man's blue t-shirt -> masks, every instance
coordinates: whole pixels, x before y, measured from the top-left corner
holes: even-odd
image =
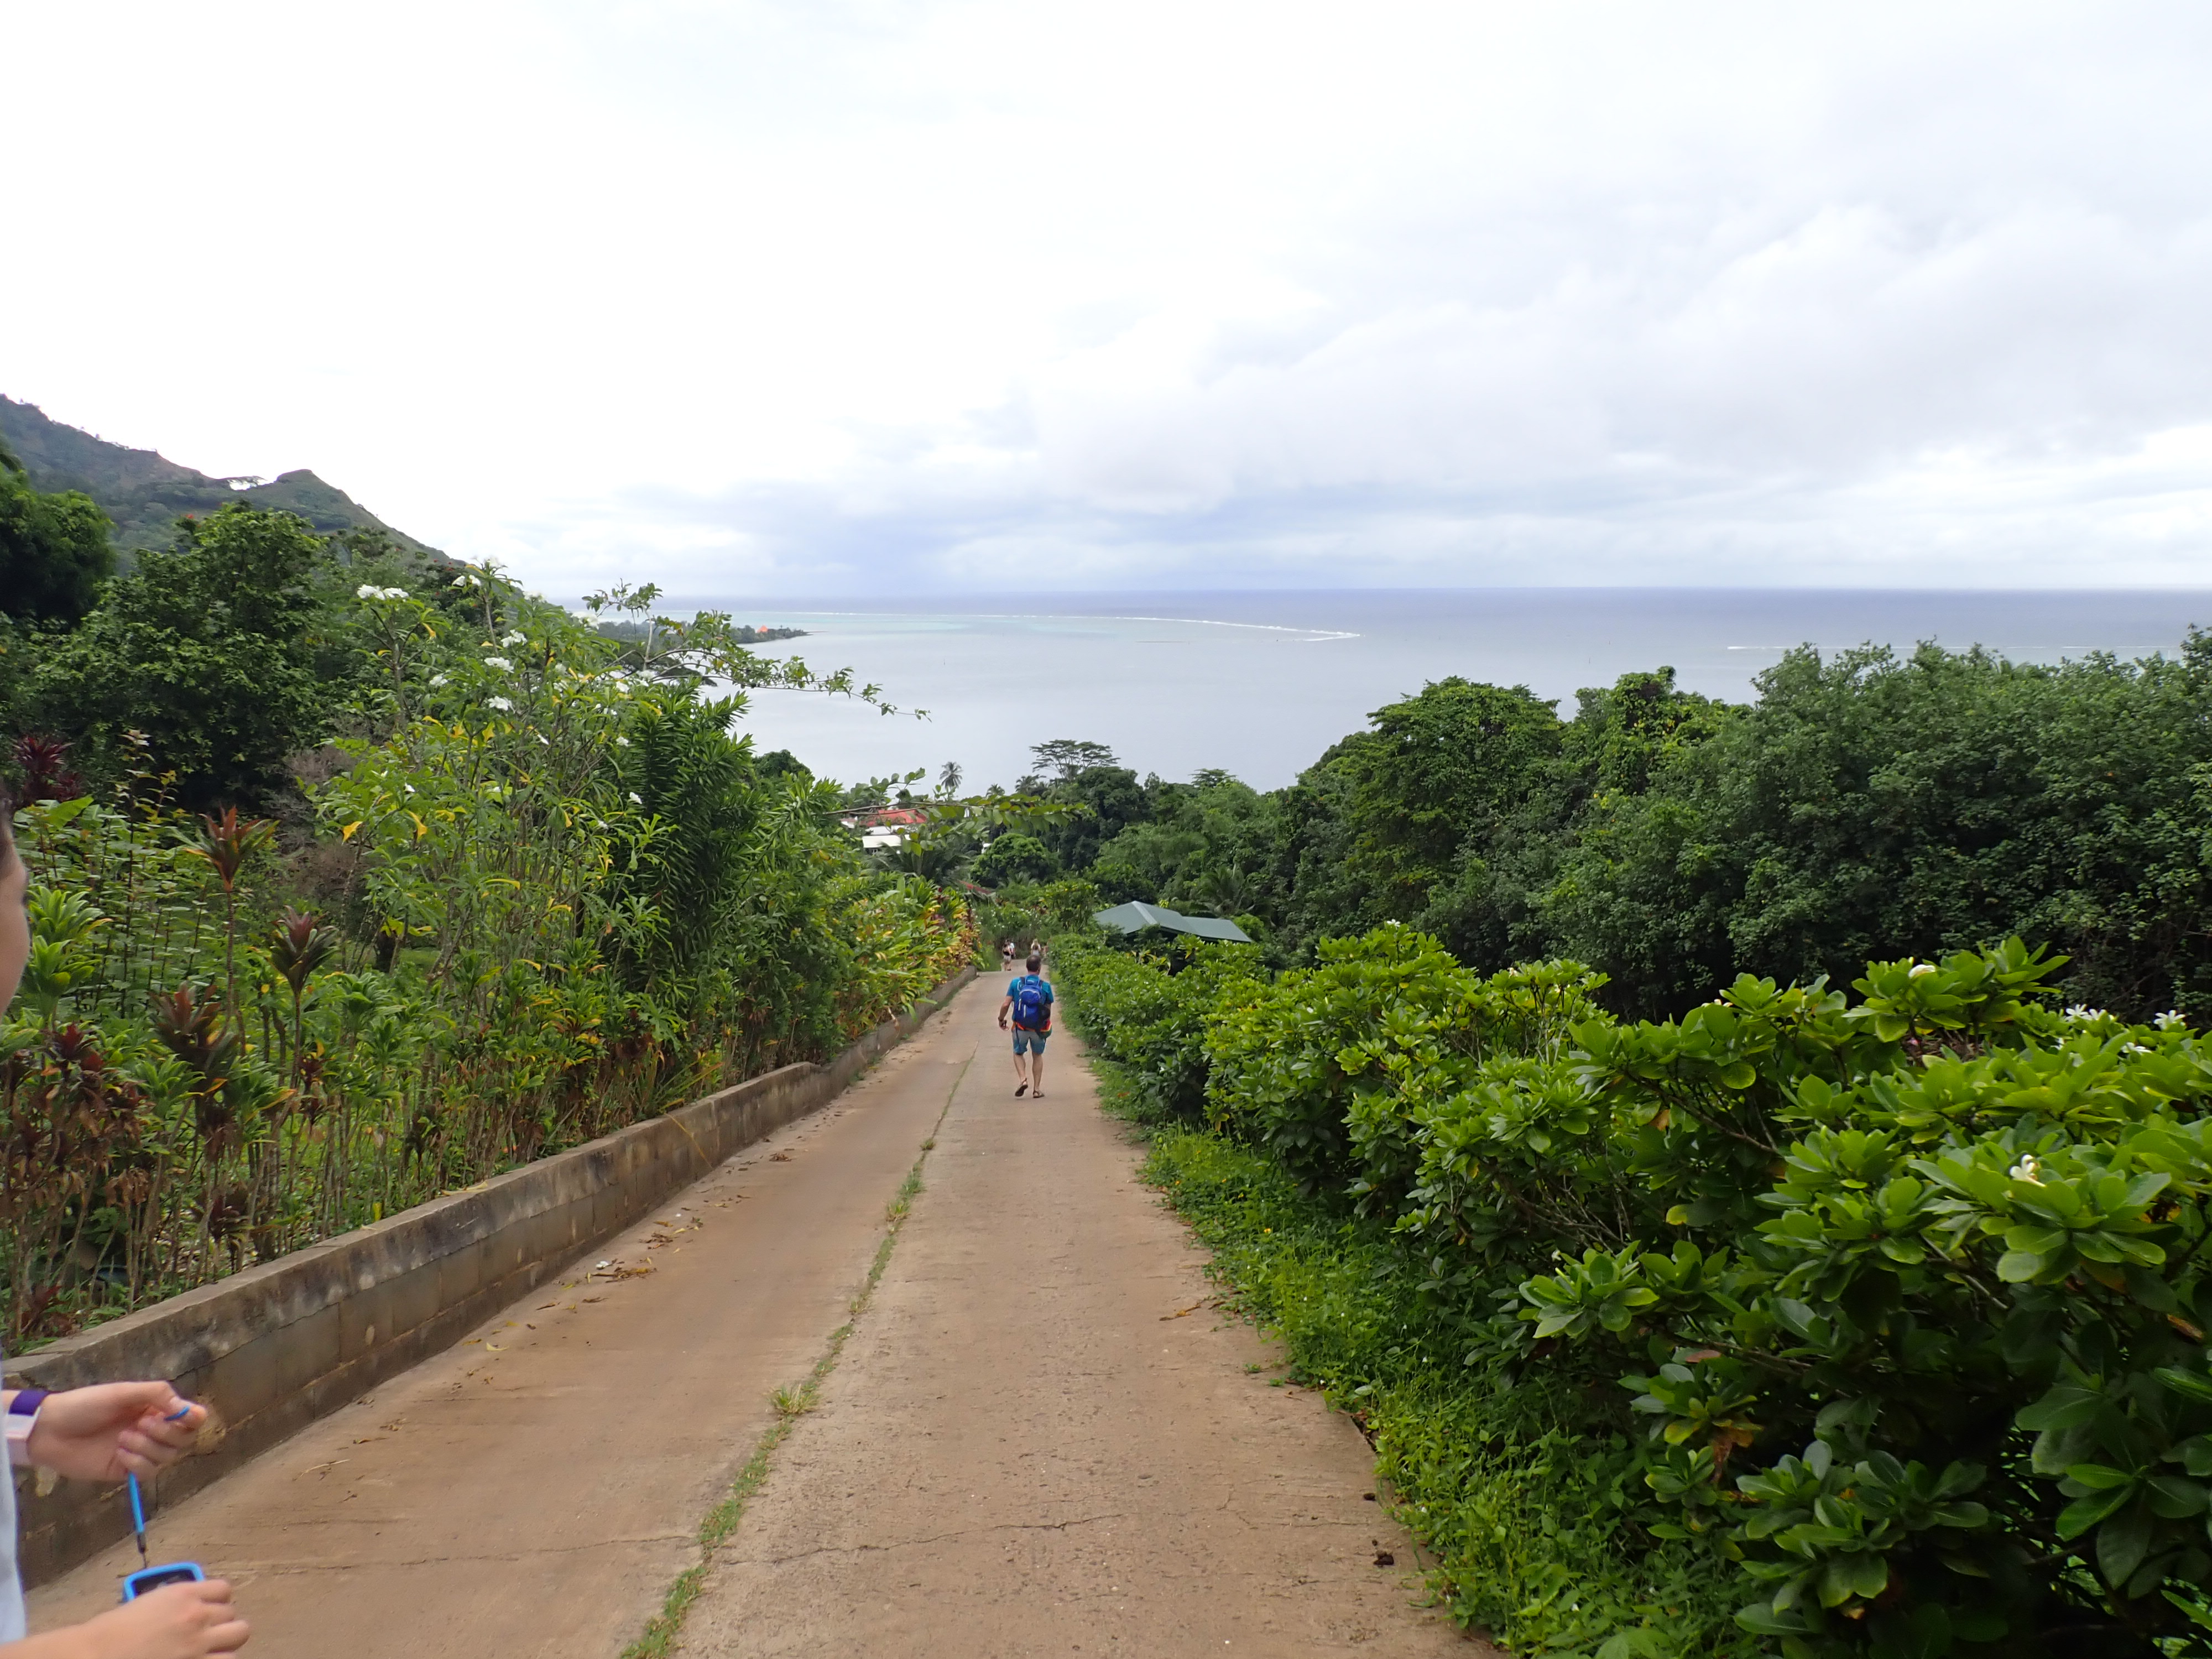
[[[1024,974],[1011,980],[1006,995],[1013,1000],[1013,1023],[1018,1028],[1043,1032],[1049,1032],[1054,992],[1050,982],[1041,976]],[[1033,1023],[1024,1020],[1021,1015],[1021,991],[1025,983],[1033,984],[1040,989],[1043,1006],[1041,1017]]]

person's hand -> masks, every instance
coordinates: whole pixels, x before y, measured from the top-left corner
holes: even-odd
[[[219,1579],[162,1586],[78,1626],[84,1652],[96,1659],[198,1659],[235,1652],[250,1639],[250,1626],[236,1613],[229,1584]]]
[[[27,1447],[29,1462],[74,1478],[103,1481],[120,1480],[128,1473],[149,1475],[174,1461],[191,1443],[209,1416],[204,1407],[185,1401],[167,1382],[152,1381],[105,1384],[53,1393],[40,1405]]]

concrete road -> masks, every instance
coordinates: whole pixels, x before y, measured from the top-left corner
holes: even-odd
[[[695,1530],[771,1420],[771,1391],[805,1378],[863,1281],[893,1198],[975,1050],[974,986],[829,1107],[741,1153],[568,1276],[516,1305],[469,1341],[392,1382],[153,1521],[155,1559],[195,1559],[232,1579],[255,1630],[254,1659],[614,1655],[636,1636],[677,1574],[697,1561]],[[136,1552],[126,1543],[31,1595],[33,1631],[112,1607]]]
[[[933,1131],[921,1194],[814,1413],[799,1419],[691,1609],[681,1650],[690,1656],[1310,1655],[1485,1655],[1417,1603],[1416,1552],[1372,1500],[1371,1455],[1352,1426],[1312,1395],[1268,1382],[1278,1358],[1252,1331],[1218,1313],[1189,1235],[1134,1178],[1139,1154],[1100,1114],[1070,1033],[1054,1037],[1043,1101],[1016,1100],[989,975],[828,1109],[742,1154],[603,1254],[611,1267],[526,1300],[477,1335],[155,1520],[156,1557],[191,1556],[230,1575],[257,1629],[252,1656],[615,1656],[658,1609],[671,1580],[699,1560],[695,1529],[770,1424],[769,1393],[802,1380],[845,1319],[883,1233],[886,1206]],[[135,1553],[118,1549],[32,1596],[34,1630],[107,1607]]]
[[[1097,1105],[1071,1033],[1053,1039],[1043,1101],[1014,1099],[1009,1054],[992,1022],[1000,982],[988,975],[953,1012],[982,1051],[958,1087],[887,1271],[813,1414],[800,1420],[690,1613],[681,1651],[697,1659],[811,1656],[1124,1656],[1480,1655],[1492,1651],[1413,1604],[1419,1589],[1412,1544],[1373,1502],[1372,1455],[1353,1426],[1312,1394],[1268,1383],[1279,1357],[1248,1328],[1218,1314],[1191,1236],[1135,1178],[1139,1156]]]

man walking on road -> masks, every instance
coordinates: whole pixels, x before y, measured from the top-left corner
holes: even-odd
[[[1005,1030],[1012,1019],[1017,1098],[1034,1090],[1036,1097],[1042,1098],[1042,1060],[1050,1028],[1054,992],[1050,982],[1041,976],[1042,956],[1034,951],[1027,959],[1024,974],[1011,980],[999,1013],[999,1026]]]

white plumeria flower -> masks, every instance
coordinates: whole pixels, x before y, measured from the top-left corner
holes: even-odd
[[[512,712],[513,703],[507,698],[495,696],[488,699],[489,706],[502,712]]]
[[[2171,1030],[2185,1025],[2185,1017],[2177,1010],[2169,1010],[2157,1016],[2154,1021],[2155,1025],[2160,1030]]]
[[[452,586],[458,587],[471,587],[482,586],[480,579],[473,574],[465,572],[454,577]]]
[[[500,638],[499,643],[504,646],[514,646],[524,643],[526,636],[520,631],[511,631]]]
[[[2025,1156],[2008,1171],[2011,1178],[2033,1184],[2042,1184],[2039,1178],[2039,1162],[2032,1156]]]
[[[496,655],[488,655],[483,660],[486,665],[504,671],[511,671],[513,665],[507,657]]]
[[[409,597],[406,590],[399,587],[383,587],[370,584],[362,584],[356,587],[356,597],[363,599],[380,601],[404,599]]]
[[[628,798],[632,804],[641,805],[642,802],[641,797],[637,792],[629,792]]]
[[[433,676],[428,682],[429,686],[433,688],[439,688],[446,686],[448,683],[448,678],[441,672]]]
[[[2070,1020],[2081,1021],[2094,1021],[2105,1018],[2105,1011],[2078,1003],[2069,1006],[2065,1011],[2065,1018]]]
[[[1936,972],[1936,967],[1933,963],[1920,963],[1915,964],[1909,971],[1909,977],[1915,978]]]
[[[614,740],[616,745],[626,748],[629,746],[629,741],[626,737],[617,736]]]

